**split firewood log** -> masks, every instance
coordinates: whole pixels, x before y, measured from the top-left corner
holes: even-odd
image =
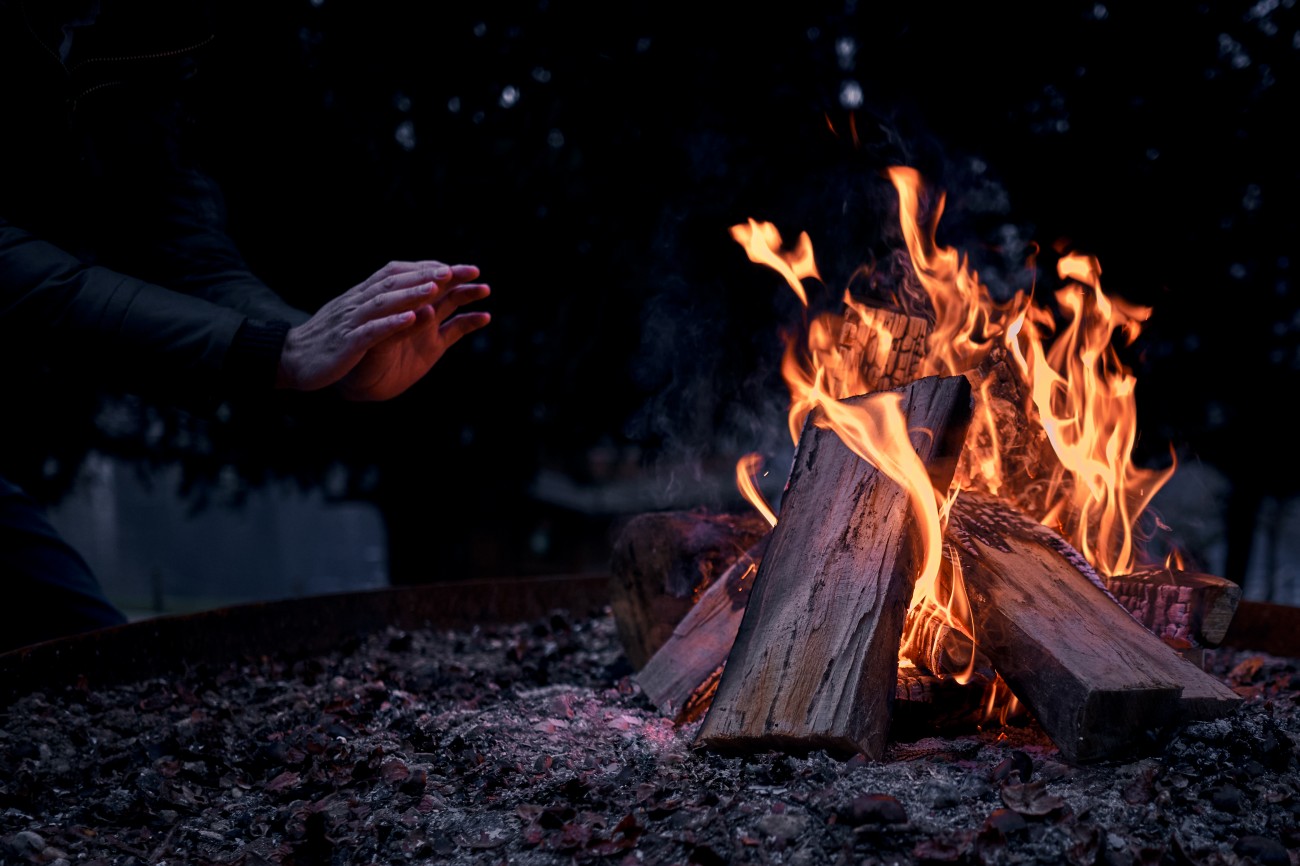
[[[1217,718],[1237,707],[1241,698],[1224,684],[1181,657],[1117,603],[1083,557],[1053,531],[1033,521],[1002,500],[969,491],[959,497],[950,514],[948,529],[973,615],[975,641],[1013,691],[1039,721],[1068,761],[1081,763],[1136,754],[1161,735],[1186,720]]]
[[[754,581],[738,632],[696,742],[721,750],[824,748],[878,759],[883,754],[891,724],[897,683],[899,641],[920,550],[909,495],[902,487],[852,452],[833,430],[821,428],[811,417],[799,444],[778,521]],[[899,389],[909,429],[930,431],[913,437],[912,445],[931,472],[937,488],[947,489],[969,421],[970,387],[965,377],[927,377]],[[872,400],[872,394],[844,402]]]
[[[711,584],[676,626],[670,636],[634,677],[648,698],[664,713],[672,716],[680,723],[690,722],[702,716],[709,706],[741,621],[757,569],[767,548],[770,535],[765,535],[729,567],[722,576]]]

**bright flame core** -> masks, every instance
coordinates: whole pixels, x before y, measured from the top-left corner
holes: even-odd
[[[848,447],[906,489],[921,532],[924,554],[910,605],[975,642],[959,568],[949,568],[940,581],[943,527],[950,502],[965,488],[1009,496],[1036,519],[1061,530],[1099,572],[1109,575],[1133,571],[1142,552],[1134,531],[1139,517],[1176,468],[1159,471],[1137,468],[1131,459],[1136,440],[1135,378],[1120,360],[1113,343],[1118,332],[1131,345],[1152,310],[1106,296],[1100,285],[1101,267],[1095,258],[1070,253],[1059,260],[1058,274],[1067,285],[1055,294],[1056,311],[1040,306],[1022,293],[997,304],[963,255],[936,242],[936,230],[945,205],[942,194],[929,199],[918,171],[897,166],[886,173],[898,193],[900,226],[916,281],[925,294],[931,324],[918,376],[967,374],[976,386],[978,400],[952,493],[934,489],[910,441],[898,393],[886,393],[850,405],[842,399],[869,391],[866,377],[841,349],[840,334],[847,320],[858,326],[875,324],[867,309],[845,291],[842,315],[822,314],[809,322],[804,342],[789,335],[781,369],[790,392],[789,429],[796,444],[811,412],[819,425],[833,429]],[[776,226],[751,219],[730,229],[751,260],[777,270],[807,309],[804,279],[821,280],[807,233],[802,233],[794,250],[785,250]],[[1009,408],[1017,411],[1009,426],[1023,428],[1025,420],[1050,447],[1026,460],[1025,435],[1013,442],[1008,432]],[[889,355],[891,334],[881,331],[875,358],[861,358],[864,365]],[[750,473],[757,455],[747,455],[736,470],[742,489]],[[764,502],[759,506],[771,524],[776,519]],[[1007,394],[1016,395],[1019,406],[1004,406]],[[919,639],[912,627],[904,641]]]

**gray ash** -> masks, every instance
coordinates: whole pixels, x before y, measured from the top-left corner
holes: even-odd
[[[1069,767],[1035,723],[912,740],[901,730],[884,761],[771,752],[734,758],[692,748],[698,723],[679,727],[658,714],[633,683],[610,615],[577,618],[558,611],[543,621],[465,631],[386,631],[324,656],[253,659],[223,667],[195,667],[182,676],[97,689],[88,684],[26,695],[9,706],[0,720],[0,863],[113,864],[583,863],[880,863],[1295,864],[1300,846],[1297,747],[1300,742],[1300,660],[1220,649],[1214,672],[1249,698],[1238,712],[1225,720],[1190,725],[1140,761]]]

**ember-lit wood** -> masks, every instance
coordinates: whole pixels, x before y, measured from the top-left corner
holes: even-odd
[[[1121,576],[1105,578],[1106,588],[1141,622],[1157,636],[1175,642],[1185,642],[1193,647],[1217,647],[1223,640],[1241,599],[1242,591],[1239,585],[1224,578],[1208,574],[1159,568],[1153,568]]]
[[[664,644],[634,678],[648,699],[664,713],[683,725],[699,719],[708,710],[744,614],[751,584],[767,545],[766,535],[704,592]],[[916,730],[935,730],[950,722],[975,721],[982,710],[985,691],[990,681],[988,674],[977,672],[969,683],[960,684],[950,677],[939,677],[912,667],[899,670],[895,691],[894,726],[914,735]]]
[[[977,642],[1020,700],[1028,707],[1069,761],[1081,763],[1136,754],[1155,737],[1189,718],[1210,718],[1227,712],[1240,701],[1227,687],[1182,658],[1110,598],[1086,561],[1058,535],[993,497],[963,492],[950,515],[948,534],[959,559],[974,619]]]
[[[674,511],[643,514],[632,518],[620,532],[611,556],[610,602],[620,637],[630,663],[639,670],[672,633],[674,627],[692,607],[696,595],[719,578],[735,560],[768,531],[768,524],[757,514],[734,515],[696,511]]]
[[[635,677],[646,696],[662,711],[673,716],[680,722],[691,722],[706,712],[737,633],[757,570],[766,550],[770,535],[765,535],[704,591],[697,602],[676,625],[670,637],[655,653]]]
[[[919,555],[911,505],[901,487],[850,451],[833,431],[809,424],[801,438],[779,518],[754,583],[741,625],[697,741],[714,749],[823,748],[839,752],[860,752],[873,759],[882,756],[890,727],[897,677],[897,652]],[[913,446],[932,473],[951,475],[970,416],[970,387],[965,377],[928,377],[899,389],[910,429],[926,428],[934,434],[913,436]]]

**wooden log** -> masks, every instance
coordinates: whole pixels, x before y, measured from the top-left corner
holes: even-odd
[[[765,535],[711,584],[675,627],[671,635],[634,677],[646,696],[663,712],[681,723],[693,722],[707,710],[736,636],[757,570],[766,550],[770,535]]]
[[[1288,657],[1300,657],[1300,607],[1269,602],[1242,600],[1222,642],[1225,647],[1250,650]]]
[[[893,742],[906,742],[933,735],[952,735],[964,729],[974,730],[988,721],[988,695],[994,681],[984,673],[976,673],[965,683],[948,676],[939,677],[912,666],[900,663],[895,690],[895,700],[889,739]]]
[[[1226,633],[1241,596],[1240,585],[1214,575],[1161,568],[1146,569],[1120,576],[1100,577],[1091,569],[1080,566],[1081,573],[1091,581],[1100,585],[1141,624],[1182,656],[1204,670],[1205,649],[1218,646]],[[922,668],[943,675],[964,670],[971,655],[976,654],[976,667],[988,667],[987,659],[964,634],[945,625],[936,617],[917,625],[918,639],[903,655]],[[1061,537],[1053,541],[1075,564],[1082,563],[1083,557]],[[909,630],[914,617],[925,619],[923,612],[909,612]]]
[[[830,368],[828,388],[832,393],[845,397],[893,389],[909,384],[920,377],[930,328],[929,320],[884,308],[855,305],[846,310],[840,327],[838,340],[839,362]]]
[[[882,757],[890,728],[897,681],[899,641],[919,554],[911,504],[902,488],[847,448],[834,431],[820,428],[811,418],[800,441],[777,523],[754,582],[738,633],[696,742],[717,750],[785,749],[798,751],[819,748],[841,753],[861,752],[872,760]],[[909,429],[931,431],[912,436],[912,444],[930,471],[948,475],[934,482],[946,490],[970,418],[970,387],[965,377],[927,377],[899,390]],[[851,403],[874,399],[869,396],[845,401]]]
[[[1057,745],[1066,761],[1077,763],[1132,756],[1174,726],[1189,719],[1215,718],[1228,712],[1241,701],[1231,689],[1181,657],[1138,622],[1127,610],[1115,603],[1086,561],[1060,536],[1017,511],[1004,501],[969,491],[961,494],[950,514],[948,536],[958,557],[974,619],[975,639],[1000,674]]]
[[[967,374],[972,383],[976,407],[970,435],[957,472],[958,483],[964,489],[972,489],[1007,500],[1023,511],[1032,515],[1046,514],[1051,505],[1050,490],[1058,497],[1073,484],[1060,463],[1032,404],[1029,387],[1017,364],[1004,345],[995,344],[978,368]]]
[[[1218,647],[1223,640],[1243,594],[1239,585],[1224,578],[1202,573],[1151,567],[1126,575],[1104,578],[1105,586],[1142,624],[1155,634],[1175,646],[1181,642],[1193,648]]]
[[[661,711],[683,724],[698,720],[707,711],[743,616],[749,586],[766,549],[768,536],[764,535],[707,588],[674,627],[671,635],[634,677],[646,695]],[[987,656],[957,631],[935,621],[921,627],[924,635],[906,654],[920,668],[910,678],[900,670],[895,699],[906,707],[904,728],[918,724],[935,725],[938,717],[960,717],[976,706],[993,670]],[[1192,615],[1180,620],[1187,623],[1221,621],[1225,631],[1230,619],[1221,608],[1216,615],[1195,614],[1230,602],[1235,610],[1239,587],[1214,576],[1161,569],[1118,577],[1099,578],[1072,546],[1055,534],[1042,536],[1086,578],[1100,583],[1149,630],[1169,643],[1168,637],[1153,626],[1171,621],[1171,614],[1153,618],[1152,611],[1169,611],[1173,605],[1152,604],[1151,599],[1166,599],[1173,595],[1182,597]],[[1208,696],[1212,716],[1221,691],[1214,687],[1200,697],[1184,683],[1184,712],[1195,712]],[[966,689],[957,689],[950,676],[964,669],[972,651],[976,656],[974,682]],[[1204,670],[1197,648],[1175,648],[1179,654]],[[660,615],[675,616],[677,612],[660,605]],[[1205,641],[1220,640],[1214,626]],[[1192,598],[1184,598],[1190,586]]]
[[[768,536],[763,537],[707,589],[674,630],[673,634],[633,678],[646,696],[659,710],[679,724],[688,724],[703,717],[711,703],[744,614],[753,580],[767,546]],[[983,718],[986,691],[991,682],[990,672],[981,670],[967,683],[958,683],[951,677],[942,677],[910,666],[900,667],[896,682],[892,739],[921,736],[961,724],[975,724]]]
[[[611,556],[610,603],[622,645],[633,668],[640,669],[671,634],[674,627],[691,608],[697,596],[750,547],[768,532],[769,526],[758,513],[736,515],[695,510],[646,513],[631,518],[619,532]]]

